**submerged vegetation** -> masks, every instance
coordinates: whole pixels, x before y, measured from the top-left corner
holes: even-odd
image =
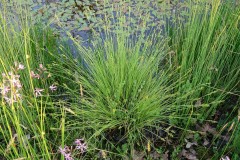
[[[75,1],[47,2],[33,11],[34,5],[39,3],[14,1],[10,3],[2,0],[0,14],[0,74],[0,159],[50,159],[72,160],[77,159],[131,159],[135,160],[148,159],[186,159],[190,160],[205,159],[238,160],[240,156],[239,148],[240,134],[240,100],[240,6],[228,1],[212,0],[214,1],[200,0],[179,2],[175,1],[150,1],[146,4],[141,1]],[[84,45],[85,41],[77,38],[73,31],[78,29],[76,22],[83,22],[80,29],[91,26],[91,39],[88,46]],[[73,28],[65,28],[69,18],[74,21]],[[52,8],[49,14],[56,14],[52,17],[43,17],[48,8]],[[60,35],[56,35],[56,29],[61,30]],[[63,9],[59,10],[54,9],[54,5]],[[42,16],[36,15],[41,12]],[[152,6],[150,10],[147,5]]]

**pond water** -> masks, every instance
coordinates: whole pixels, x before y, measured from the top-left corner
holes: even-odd
[[[175,12],[180,9],[184,9],[184,2],[175,2],[167,3],[159,1],[153,0],[143,1],[145,0],[138,0],[121,2],[120,0],[111,0],[107,3],[103,3],[103,0],[98,1],[88,0],[71,0],[73,1],[67,0],[63,1],[57,0],[46,0],[38,1],[36,0],[30,5],[32,9],[32,12],[37,19],[42,19],[42,21],[47,21],[49,26],[50,25],[60,33],[64,35],[64,30],[69,31],[73,37],[79,38],[83,40],[85,46],[88,46],[91,39],[96,36],[96,31],[94,34],[90,31],[93,29],[98,32],[97,34],[103,36],[102,38],[105,39],[103,32],[104,28],[109,28],[109,30],[113,32],[117,32],[120,23],[119,18],[123,15],[119,15],[120,12],[124,14],[126,19],[123,23],[127,27],[131,28],[132,34],[137,36],[142,30],[145,26],[146,36],[153,30],[159,30],[156,32],[161,33],[161,30],[164,31],[164,26],[166,22],[171,19],[170,16],[174,14],[178,14]],[[61,24],[61,28],[57,27]],[[142,23],[146,21],[146,24]]]
[[[103,0],[30,0],[21,2],[22,5],[27,5],[31,10],[30,12],[34,18],[33,19],[33,23],[38,23],[39,21],[47,26],[51,26],[61,37],[67,37],[66,31],[71,33],[72,36],[79,39],[83,42],[82,45],[86,47],[91,47],[91,42],[97,38],[105,39],[104,29],[108,28],[110,32],[119,32],[119,25],[122,24],[131,31],[130,36],[134,42],[143,29],[146,36],[147,36],[154,31],[159,34],[159,38],[165,32],[166,24],[172,24],[172,16],[178,16],[184,20],[184,15],[186,18],[187,12],[187,4],[182,0],[168,0],[164,1],[160,0],[126,0],[123,2],[120,0],[110,0],[107,2]],[[9,4],[13,6],[20,2],[13,2],[9,1]],[[122,15],[126,16],[124,22],[120,22]],[[72,41],[68,38],[68,43],[73,48]],[[72,53],[75,54],[75,48]],[[92,32],[92,28],[96,32]]]

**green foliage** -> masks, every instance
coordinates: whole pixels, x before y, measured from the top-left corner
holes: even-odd
[[[169,58],[166,49],[168,47],[165,39],[158,40],[160,36],[156,36],[156,31],[154,31],[148,36],[145,35],[145,29],[133,39],[130,35],[131,30],[126,29],[124,25],[127,19],[123,18],[119,20],[120,26],[117,33],[113,33],[106,29],[105,32],[106,39],[98,41],[94,41],[92,48],[86,48],[80,44],[77,40],[72,38],[79,51],[79,55],[83,60],[83,64],[79,63],[79,59],[73,59],[67,56],[63,59],[63,64],[68,64],[68,68],[58,64],[54,65],[53,72],[64,77],[69,80],[64,85],[67,90],[70,103],[72,115],[67,118],[70,123],[65,128],[77,128],[86,135],[91,143],[97,143],[104,144],[106,140],[106,145],[96,145],[102,147],[103,150],[111,150],[116,147],[121,149],[114,149],[114,151],[122,152],[122,146],[128,146],[127,152],[131,153],[136,145],[143,150],[148,137],[147,132],[154,134],[153,127],[158,133],[162,125],[163,129],[180,124],[180,128],[185,125],[188,121],[192,121],[192,117],[196,117],[195,113],[189,113],[196,107],[193,102],[197,100],[189,96],[196,94],[201,90],[201,85],[190,88],[187,85],[183,92],[179,92],[178,88],[186,82],[187,74],[178,79],[178,67],[174,68],[168,67],[170,62],[165,62],[165,58]],[[181,103],[188,99],[188,104]],[[164,140],[157,134],[157,139]],[[167,134],[172,135],[168,130]]]
[[[185,24],[178,24],[182,27],[175,27],[171,32],[171,37],[170,43],[175,54],[173,57],[174,66],[180,66],[180,76],[188,73],[187,83],[182,86],[183,90],[187,91],[187,89],[191,90],[193,86],[203,85],[203,90],[196,95],[192,94],[192,98],[201,99],[200,101],[199,118],[203,120],[209,116],[215,113],[216,109],[228,94],[236,94],[239,92],[240,62],[240,58],[239,54],[240,50],[239,45],[240,40],[239,23],[239,8],[234,8],[230,4],[226,3],[221,4],[220,1],[214,1],[212,7],[208,4],[198,4],[192,8],[189,21]],[[205,103],[210,105],[206,108],[201,105]]]
[[[167,157],[176,158],[181,154],[186,142],[192,146],[194,142],[186,139],[186,134],[195,129],[195,123],[216,121],[216,114],[213,121],[212,117],[218,110],[222,113],[230,111],[216,129],[208,126],[207,131],[192,131],[193,136],[192,140],[200,144],[203,139],[202,132],[211,132],[211,150],[205,146],[198,146],[196,151],[202,158],[209,157],[218,159],[227,153],[232,154],[232,159],[238,159],[239,137],[239,112],[236,118],[235,110],[239,105],[236,100],[228,101],[233,95],[239,98],[240,56],[239,7],[233,6],[229,3],[220,3],[220,0],[208,1],[186,1],[180,4],[177,0],[170,3],[166,1],[86,1],[68,0],[44,3],[28,1],[9,1],[2,0],[0,19],[0,72],[5,74],[0,79],[1,94],[0,121],[0,159],[57,159],[62,158],[59,152],[59,147],[69,146],[75,148],[74,139],[83,137],[88,147],[87,152],[79,152],[73,153],[74,158],[79,159],[109,158],[116,159],[129,159],[136,157],[157,159]],[[84,47],[82,42],[75,39],[71,34],[76,30],[87,30],[92,29],[94,39],[89,48]],[[77,55],[72,55],[71,48],[64,37],[59,37],[49,28],[50,24],[56,27],[58,25],[68,33],[76,48]],[[232,135],[224,148],[217,146],[223,135]],[[54,93],[49,87],[57,84],[58,90]],[[36,88],[44,91],[39,91],[42,96],[36,96]],[[26,66],[23,70],[18,68],[20,64]],[[189,152],[185,150],[184,157],[188,156]],[[7,98],[15,101],[10,104]],[[22,87],[16,86],[21,81]],[[215,135],[217,129],[220,132]],[[167,31],[164,36],[163,31]]]
[[[46,76],[50,73],[44,67],[52,63],[56,60],[49,52],[58,54],[57,42],[52,32],[48,29],[43,30],[41,25],[33,26],[28,22],[28,15],[26,15],[17,21],[11,17],[12,14],[6,9],[6,5],[2,3],[2,8],[0,16],[0,37],[1,41],[0,50],[0,71],[1,75],[0,82],[1,91],[0,120],[0,139],[1,143],[0,150],[0,159],[16,159],[20,158],[31,159],[53,159],[50,151],[55,149],[55,145],[49,145],[54,143],[59,144],[60,140],[57,139],[58,135],[50,130],[52,126],[60,126],[60,122],[55,120],[53,114],[55,110],[51,95],[55,94],[50,91],[49,86],[55,81],[51,78]],[[35,88],[44,88],[43,96],[39,97],[35,95]],[[32,76],[31,71],[39,74],[39,79]],[[23,65],[23,69],[18,69],[18,65]],[[4,95],[4,89],[9,88],[5,91],[8,93]],[[42,64],[42,70],[40,64]]]

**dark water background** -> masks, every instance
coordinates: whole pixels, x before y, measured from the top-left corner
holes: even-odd
[[[64,9],[63,5],[68,3],[68,0],[33,0],[33,3],[29,4],[30,3],[25,2],[25,4],[30,6],[31,12],[35,15],[37,20],[39,18],[41,22],[45,23],[52,27],[60,36],[67,39],[68,43],[72,48],[72,51],[75,56],[76,52],[74,48],[72,40],[69,39],[66,33],[66,31],[70,32],[72,36],[76,38],[81,39],[83,46],[88,48],[92,47],[91,42],[98,38],[102,38],[103,42],[106,37],[103,27],[105,26],[104,21],[100,23],[96,22],[90,22],[90,21],[80,17],[75,19],[71,17],[82,15],[80,7],[77,11],[75,8],[70,8]],[[127,27],[132,29],[133,33],[129,36],[132,41],[136,41],[141,31],[136,29],[138,26],[141,30],[141,21],[144,21],[144,14],[148,12],[150,16],[147,21],[148,21],[145,26],[144,33],[146,37],[152,33],[159,34],[159,37],[164,36],[166,32],[166,27],[173,27],[174,25],[173,17],[180,17],[183,24],[186,22],[188,17],[186,14],[188,12],[188,8],[186,5],[185,0],[144,0],[131,0],[130,3],[126,3],[132,8],[132,12],[126,12],[125,15],[126,19],[132,19],[135,20],[135,23],[130,23],[130,21],[126,20]],[[92,7],[90,12],[94,13],[94,18],[97,21],[102,21],[105,16],[113,16],[109,20],[108,25],[112,27],[110,30],[113,33],[118,30],[117,26],[118,20],[117,11],[111,9],[110,6],[113,5],[118,6],[113,9],[119,9],[123,11],[126,9],[125,4],[119,5],[121,0],[109,0],[111,5],[105,6],[100,5],[98,6],[94,6],[95,0],[75,0],[75,2],[91,2],[87,5]],[[63,13],[67,12],[75,12],[69,14],[66,20],[62,21],[63,25],[67,25],[72,26],[71,28],[65,27],[60,27],[55,23],[49,23],[54,14],[59,12],[59,7]],[[81,24],[78,22],[80,18],[83,23],[88,27],[81,28]],[[97,36],[93,34],[91,28],[97,31]],[[165,9],[163,3],[167,2],[169,2],[168,6]],[[237,0],[233,0],[233,3],[237,4],[239,2]],[[135,6],[139,6],[139,10],[133,10],[136,9]],[[59,16],[59,19],[63,18],[64,14],[63,17]],[[82,5],[82,9],[86,6]],[[12,2],[9,0],[9,5]],[[138,11],[141,13],[136,14]],[[0,3],[0,9],[1,7],[1,1]],[[13,9],[13,14],[15,12]]]
[[[147,27],[144,29],[145,33],[144,33],[147,37],[153,31],[159,34],[164,33],[165,29],[165,28],[164,24],[159,24],[162,23],[166,23],[166,21],[170,22],[172,18],[157,15],[154,12],[160,9],[155,6],[151,3],[148,3],[149,6],[142,9],[141,11],[143,14],[147,12],[149,12],[151,17],[147,23],[144,27]],[[89,28],[85,29],[78,27],[78,23],[70,30],[66,30],[70,32],[73,37],[77,37],[83,41],[82,45],[86,47],[91,47],[91,41],[95,39],[95,34],[92,34],[91,29]],[[135,15],[134,11],[133,10],[130,14],[126,13],[125,15],[126,19],[131,19],[129,18],[136,20],[135,23],[131,23],[127,24],[127,27],[132,28],[133,32],[130,36],[134,43],[139,34],[141,34],[141,30],[136,29],[138,24],[139,29],[142,29],[139,27],[142,20],[143,22],[144,20]],[[117,11],[114,11],[114,10],[107,13],[97,14],[95,15],[97,20],[102,20],[107,14],[111,14],[112,18],[109,23],[112,28],[109,30],[113,32],[117,30],[118,20]],[[61,2],[58,0],[41,0],[43,1],[36,3],[38,4],[31,8],[33,12],[35,11],[39,12],[44,5],[52,5],[50,4]],[[103,27],[105,27],[101,24],[96,24],[93,28],[94,28],[94,30],[98,32],[98,36],[102,38],[103,40],[106,38]],[[60,32],[60,36],[63,37],[67,37],[65,30],[64,32],[62,28],[57,27],[57,25],[53,23],[54,24],[50,24],[51,27],[56,29]],[[169,13],[174,14],[177,9],[178,5],[172,5],[171,12]],[[131,5],[137,5],[138,2],[141,3],[143,2],[140,0],[134,0],[136,1],[131,1]],[[111,4],[118,4],[120,0],[113,0]],[[75,23],[70,21],[66,22],[64,22],[64,24]],[[72,44],[72,40],[68,40],[70,45]],[[107,9],[111,10],[110,8],[106,7],[102,10]],[[98,8],[95,8],[96,12],[98,12]],[[126,23],[128,23],[128,20],[126,20]],[[91,24],[88,23],[89,27]],[[120,9],[122,9],[121,7],[120,5]]]

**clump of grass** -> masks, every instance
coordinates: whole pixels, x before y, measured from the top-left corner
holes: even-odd
[[[197,94],[190,96],[200,100],[197,102],[209,104],[209,107],[201,107],[196,112],[200,113],[198,119],[204,120],[215,113],[217,108],[222,105],[220,104],[227,99],[227,95],[239,95],[240,57],[239,53],[240,51],[239,45],[240,41],[239,22],[239,7],[233,6],[227,2],[221,2],[218,0],[214,0],[211,4],[207,4],[198,2],[191,7],[190,16],[188,22],[185,24],[178,24],[182,27],[176,27],[171,30],[170,35],[171,40],[170,43],[174,55],[172,57],[174,66],[180,66],[180,76],[188,73],[188,79],[186,83],[182,85],[183,90],[191,89],[193,86],[204,85],[203,90]]]
[[[179,79],[183,75],[187,75],[187,80],[177,89],[181,92],[187,92],[198,86],[202,86],[202,90],[191,95],[181,102],[185,104],[192,103],[197,107],[191,112],[195,113],[197,122],[201,124],[213,119],[217,112],[224,113],[231,113],[227,118],[219,120],[219,131],[218,135],[214,135],[213,141],[217,140],[222,132],[222,128],[226,128],[226,124],[234,124],[233,127],[238,128],[239,120],[232,120],[232,116],[237,114],[232,114],[232,112],[236,113],[236,108],[233,107],[238,103],[240,87],[239,89],[240,65],[240,51],[239,44],[240,40],[239,19],[239,6],[232,5],[229,1],[222,2],[218,0],[216,0],[211,3],[201,3],[204,1],[198,1],[190,6],[190,15],[186,24],[180,23],[169,30],[170,44],[171,51],[169,55],[172,68],[180,67],[179,72]],[[225,147],[222,151],[222,148],[217,148],[218,155],[216,152],[214,158],[223,156],[226,152],[230,153],[232,149]],[[189,120],[185,128],[189,128],[191,125],[195,125],[196,121]],[[188,101],[188,98],[195,99],[195,101]],[[185,113],[189,113],[189,110],[182,112]],[[233,136],[237,133],[234,129]],[[227,123],[221,123],[224,119]],[[232,137],[228,143],[231,144]],[[189,117],[194,117],[191,114]],[[185,133],[181,136],[184,137]]]
[[[53,151],[56,152],[56,147],[54,143],[60,144],[62,139],[56,139],[61,133],[54,134],[50,129],[52,127],[58,125],[59,127],[61,122],[51,119],[54,109],[51,95],[56,94],[54,80],[50,75],[47,65],[51,64],[56,59],[48,52],[57,53],[58,51],[56,40],[51,31],[41,26],[32,26],[31,24],[30,17],[24,12],[27,10],[21,10],[20,15],[14,15],[19,18],[12,18],[12,13],[9,13],[6,6],[6,1],[1,1],[0,24],[0,37],[1,41],[0,50],[0,74],[1,72],[0,85],[1,89],[0,100],[1,105],[0,110],[0,140],[1,144],[0,149],[0,159],[16,159],[20,158],[25,159],[52,159],[53,155],[52,156]]]
[[[180,80],[175,77],[177,70],[169,70],[160,65],[165,56],[166,41],[162,40],[162,43],[155,44],[155,50],[152,50],[153,46],[154,36],[150,36],[142,43],[146,36],[143,34],[136,38],[135,43],[131,43],[131,39],[127,33],[122,32],[119,34],[114,34],[107,33],[107,38],[102,42],[96,43],[93,48],[85,48],[76,42],[80,55],[84,62],[82,66],[78,64],[76,59],[66,58],[65,63],[70,62],[68,68],[58,65],[54,66],[55,72],[69,75],[73,80],[70,82],[76,85],[73,87],[66,85],[71,102],[69,107],[74,114],[68,118],[69,124],[67,127],[81,130],[88,138],[93,143],[98,141],[96,147],[100,147],[107,150],[117,152],[117,148],[124,144],[128,146],[126,152],[132,152],[135,148],[140,148],[145,151],[145,144],[153,134],[160,140],[161,136],[158,133],[168,127],[174,125],[173,120],[186,121],[188,118],[188,114],[179,114],[181,110],[187,110],[194,107],[193,105],[178,104],[190,94],[199,90],[197,87],[192,91],[188,93],[180,94],[176,91],[179,84],[183,83],[183,76]],[[151,132],[154,127],[157,133]],[[148,133],[152,134],[149,138]],[[107,145],[103,145],[105,141]]]
[[[79,116],[77,125],[80,125],[79,129],[88,134],[90,140],[97,139],[100,135],[103,144],[104,140],[108,144],[98,146],[111,150],[111,146],[117,150],[117,146],[127,143],[130,147],[126,150],[128,151],[140,146],[143,148],[148,138],[145,133],[149,128],[154,128],[165,127],[169,125],[176,125],[183,127],[187,130],[191,125],[200,120],[201,122],[211,117],[227,98],[227,95],[237,94],[239,90],[239,41],[238,14],[233,14],[239,12],[238,8],[233,8],[227,3],[221,3],[217,0],[210,4],[206,3],[192,4],[190,11],[190,16],[186,24],[174,25],[173,31],[170,36],[170,52],[166,53],[167,47],[163,39],[158,45],[153,44],[156,39],[139,34],[137,39],[133,40],[127,36],[129,30],[119,26],[119,30],[116,34],[111,34],[106,30],[106,37],[103,42],[99,42],[98,45],[94,45],[93,49],[85,48],[77,44],[81,56],[84,60],[84,65],[80,65],[74,64],[74,60],[67,59],[67,61],[72,61],[73,66],[66,70],[60,66],[59,69],[70,74],[74,78],[75,88],[67,87],[72,98],[71,108],[77,116]],[[124,24],[124,14],[121,22]]]

